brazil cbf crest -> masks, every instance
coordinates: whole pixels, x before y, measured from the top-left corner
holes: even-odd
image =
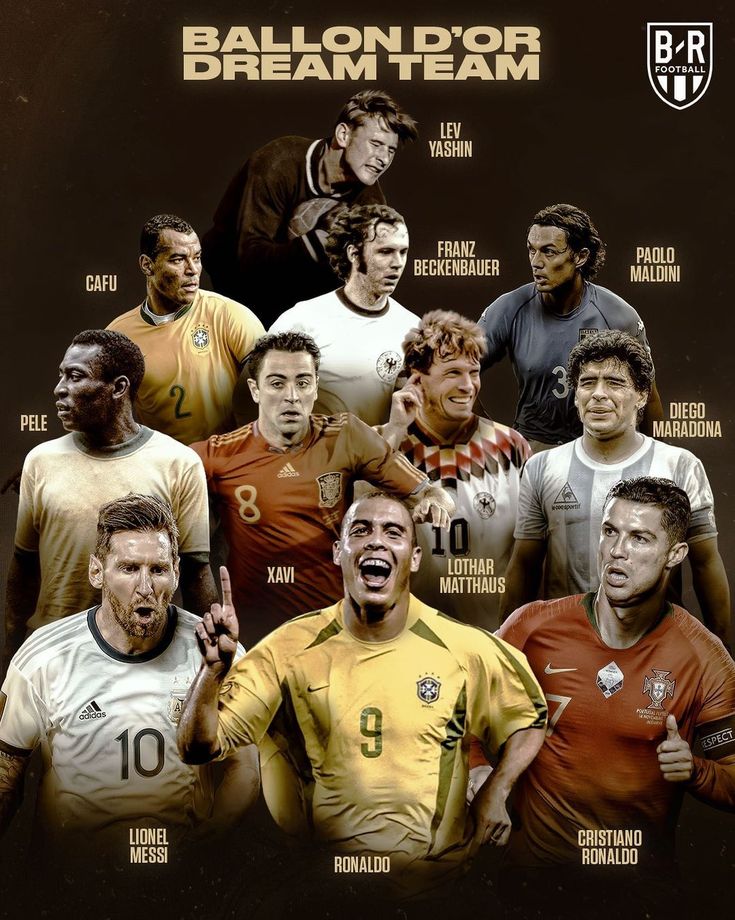
[[[657,96],[665,103],[673,108],[682,110],[699,101],[707,90],[711,79],[713,66],[713,23],[647,23],[647,60],[649,80]]]
[[[417,695],[422,702],[430,704],[436,702],[439,698],[441,686],[441,681],[431,675],[427,675],[417,680]]]
[[[204,325],[198,325],[192,330],[191,335],[192,343],[197,350],[203,350],[207,348],[210,343],[210,337],[208,327]]]

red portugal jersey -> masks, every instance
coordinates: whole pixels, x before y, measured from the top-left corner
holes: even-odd
[[[706,745],[717,726],[735,715],[735,665],[718,639],[684,609],[668,604],[659,624],[629,649],[610,648],[602,641],[597,628],[592,594],[527,604],[512,615],[497,633],[525,654],[544,691],[549,709],[549,726],[543,748],[516,786],[515,803],[523,826],[511,839],[509,858],[518,865],[533,866],[561,863],[584,865],[591,849],[630,845],[640,866],[665,864],[673,858],[674,829],[686,783],[664,781],[655,750],[666,737],[665,721],[669,712],[675,715],[681,737],[694,749],[695,735]],[[627,836],[588,834],[599,830],[628,831]]]

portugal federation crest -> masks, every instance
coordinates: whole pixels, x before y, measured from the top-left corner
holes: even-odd
[[[712,74],[713,60],[713,23],[647,23],[647,61],[649,80],[657,96],[665,103],[675,109],[685,109],[700,100],[708,88]]]
[[[650,696],[651,702],[646,709],[663,710],[663,702],[667,697],[673,698],[676,682],[675,680],[669,680],[668,676],[671,672],[662,670],[652,669],[654,677],[645,677],[642,692]]]
[[[440,694],[441,682],[433,676],[426,675],[417,681],[417,695],[422,702],[431,704],[437,701]]]

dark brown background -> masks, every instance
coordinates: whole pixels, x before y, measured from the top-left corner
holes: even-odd
[[[343,102],[358,86],[339,82],[183,82],[180,28],[185,25],[306,25],[311,33],[332,25],[536,25],[542,32],[541,79],[537,82],[399,82],[385,62],[374,85],[391,91],[420,122],[421,140],[400,153],[383,183],[387,199],[405,215],[411,235],[411,257],[435,257],[437,239],[473,239],[480,257],[501,259],[501,277],[488,279],[414,279],[410,264],[397,292],[399,301],[417,313],[443,306],[476,318],[493,298],[530,280],[524,242],[528,221],[541,206],[567,200],[590,212],[608,246],[608,262],[597,280],[633,304],[646,323],[665,407],[669,401],[705,401],[708,418],[721,420],[723,439],[678,441],[702,458],[714,490],[722,554],[730,573],[735,559],[735,480],[732,468],[733,388],[731,285],[733,21],[725,2],[581,2],[456,2],[450,15],[438,4],[331,4],[324,14],[301,2],[128,2],[3,4],[3,215],[4,449],[1,479],[20,466],[27,451],[39,441],[62,434],[51,394],[59,361],[71,337],[81,329],[101,326],[142,299],[143,285],[137,266],[137,241],[141,222],[156,212],[178,212],[204,233],[226,184],[251,151],[280,134],[326,135]],[[714,75],[705,97],[691,108],[676,112],[653,95],[646,71],[646,21],[714,21]],[[683,814],[680,848],[684,873],[697,880],[699,905],[713,906],[734,879],[733,820],[689,802]],[[630,284],[636,245],[675,246],[682,279],[680,284]],[[516,388],[507,366],[486,374],[482,399],[497,420],[511,422]],[[431,159],[427,141],[439,138],[440,121],[462,121],[462,138],[474,141],[473,159]],[[0,499],[0,560],[2,583],[11,547],[17,500],[7,494]],[[119,276],[117,293],[86,293],[85,275],[110,272]],[[19,432],[20,413],[46,413],[50,422],[48,436]],[[11,840],[25,842],[17,827]]]

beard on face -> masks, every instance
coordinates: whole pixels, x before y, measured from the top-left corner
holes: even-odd
[[[162,631],[167,615],[167,608],[172,595],[168,592],[161,596],[157,603],[144,603],[138,602],[127,605],[121,602],[103,585],[103,597],[109,605],[117,622],[126,634],[133,638],[144,639],[155,635]],[[135,618],[135,609],[144,606],[152,611],[148,622],[141,622]]]

